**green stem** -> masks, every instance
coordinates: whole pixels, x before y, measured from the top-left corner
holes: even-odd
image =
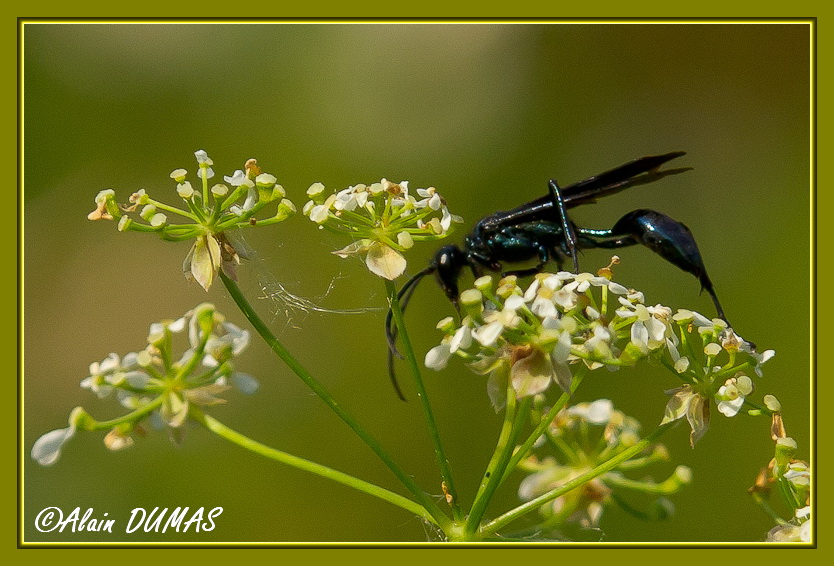
[[[437,524],[446,531],[451,521],[440,509],[431,497],[418,486],[413,479],[402,470],[384,450],[378,442],[347,412],[342,408],[316,379],[312,377],[277,339],[249,303],[235,282],[221,271],[220,277],[231,296],[246,318],[278,357],[334,412],[360,437],[388,467],[418,501],[432,516]]]
[[[410,367],[417,393],[420,400],[434,448],[435,454],[445,486],[445,491],[449,498],[455,520],[460,520],[461,514],[457,494],[448,461],[445,455],[440,437],[418,364],[404,322],[402,310],[393,281],[385,279],[386,291],[389,298],[393,319],[396,325],[406,358]]]
[[[544,434],[550,424],[556,416],[565,406],[582,381],[588,370],[587,365],[581,364],[573,378],[571,384],[570,392],[563,393],[556,402],[542,419],[532,433],[513,455],[508,465],[502,481],[504,481],[520,462],[528,453],[537,440]]]
[[[154,205],[157,209],[172,213],[187,218],[196,222],[198,220],[196,216],[191,213],[170,205],[149,198],[147,203]]]
[[[166,395],[160,395],[159,397],[132,412],[117,418],[105,421],[98,421],[84,411],[85,416],[81,423],[81,429],[91,431],[109,429],[121,424],[135,422],[157,409],[164,401]]]
[[[619,474],[612,474],[606,477],[605,482],[609,486],[638,492],[642,494],[665,495],[674,494],[680,490],[681,483],[673,477],[659,483],[651,481],[644,481],[634,480],[620,476]]]
[[[512,385],[512,380],[508,378],[507,403],[505,411],[505,418],[496,448],[483,479],[466,524],[466,532],[471,535],[477,532],[481,520],[494,494],[501,483],[516,444],[518,435],[528,414],[533,397],[525,397],[517,411],[517,401],[515,391]]]
[[[197,408],[192,406],[190,412],[192,418],[219,436],[247,450],[289,466],[302,470],[353,488],[388,502],[436,524],[435,520],[427,510],[411,500],[376,485],[314,462],[295,456],[260,443],[228,427],[212,417],[207,415]]]
[[[498,517],[481,528],[480,534],[486,536],[494,534],[503,527],[528,513],[592,480],[597,477],[615,468],[620,464],[643,450],[652,444],[663,434],[679,421],[671,421],[658,427],[648,436],[633,446],[602,464],[555,489],[550,491],[519,506]]]
[[[208,189],[208,178],[207,174],[208,170],[201,165],[200,164],[199,175],[202,182],[202,186],[203,202],[206,206],[208,203],[209,196]]]

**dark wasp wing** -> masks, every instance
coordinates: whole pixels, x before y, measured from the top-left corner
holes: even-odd
[[[661,155],[642,157],[602,173],[560,189],[561,194],[566,208],[593,203],[599,198],[613,194],[635,186],[651,183],[667,176],[681,173],[692,169],[688,167],[660,170],[660,165],[686,154],[682,150]],[[548,194],[510,210],[497,213],[483,220],[484,225],[493,227],[542,220],[556,220],[552,196]]]

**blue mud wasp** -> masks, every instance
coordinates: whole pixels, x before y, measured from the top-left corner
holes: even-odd
[[[693,274],[713,299],[719,318],[726,319],[691,231],[682,223],[654,210],[640,209],[629,212],[617,221],[611,229],[584,228],[575,224],[568,215],[569,208],[596,202],[600,198],[636,186],[654,182],[664,177],[688,171],[689,167],[660,170],[661,165],[686,153],[679,151],[655,156],[642,157],[610,170],[563,188],[554,179],[548,182],[548,194],[508,211],[496,213],[480,220],[465,238],[463,246],[447,245],[440,248],[428,266],[409,279],[397,294],[404,311],[419,282],[427,275],[434,273],[439,284],[451,302],[458,308],[458,281],[462,269],[468,266],[475,278],[480,277],[487,270],[505,275],[529,276],[542,271],[549,260],[553,260],[561,271],[565,259],[570,258],[575,274],[579,271],[577,250],[596,248],[612,249],[642,244],[684,271]],[[396,380],[393,368],[393,356],[402,357],[396,349],[397,330],[393,322],[393,315],[390,309],[386,318],[386,336],[389,347],[389,373],[399,398],[405,400]],[[528,268],[504,271],[503,264],[523,262],[536,259],[537,265]]]

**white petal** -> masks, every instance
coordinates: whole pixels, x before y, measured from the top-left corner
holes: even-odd
[[[628,289],[620,284],[613,282],[609,282],[608,286],[610,291],[618,295],[624,295],[628,293]]]
[[[677,362],[680,358],[679,352],[676,346],[671,339],[667,338],[666,341],[667,349],[671,357],[673,362]]]
[[[450,342],[450,351],[453,353],[460,349],[464,350],[470,346],[472,342],[472,333],[470,327],[465,325],[457,329]]]
[[[717,407],[719,411],[723,414],[728,417],[732,417],[736,415],[740,409],[744,402],[744,397],[740,396],[735,399],[727,401],[721,401],[717,403]]]
[[[506,299],[504,306],[504,310],[516,311],[524,305],[524,298],[518,295],[512,295]]]
[[[35,442],[31,451],[32,458],[42,465],[47,466],[54,464],[60,456],[62,447],[74,434],[74,428],[70,427],[51,431],[43,435]]]
[[[447,365],[451,352],[449,344],[441,344],[431,349],[426,355],[424,365],[428,368],[433,369],[438,371],[444,369]]]
[[[406,249],[413,247],[414,241],[410,233],[403,231],[397,234],[397,240],[399,245]]]
[[[639,321],[637,321],[632,324],[631,331],[631,340],[643,354],[648,352],[648,339],[649,335],[648,331],[643,323]]]
[[[682,357],[675,361],[674,366],[675,370],[679,373],[683,373],[689,368],[690,362],[689,358],[685,357]]]
[[[182,331],[185,327],[186,321],[183,316],[172,323],[168,325],[168,329],[172,332],[177,333]],[[152,331],[153,333],[153,326]]]
[[[370,246],[366,259],[366,264],[370,271],[379,276],[393,281],[405,271],[407,264],[406,260],[400,253],[386,245],[376,242]]]
[[[110,353],[107,358],[101,362],[99,369],[100,373],[105,373],[113,370],[119,367],[119,356],[115,353]]]
[[[644,322],[648,331],[650,339],[655,342],[665,342],[664,338],[666,330],[666,325],[656,318],[652,317]]]
[[[692,313],[693,317],[693,321],[697,327],[705,327],[712,328],[714,325],[712,321],[699,313],[693,311]]]
[[[224,176],[224,180],[232,186],[236,187],[242,185],[246,180],[246,176],[243,170],[236,170],[232,176]]]
[[[259,387],[258,381],[250,375],[240,372],[236,372],[231,375],[231,380],[235,387],[243,393],[248,395],[256,392]]]
[[[308,196],[312,197],[321,193],[325,190],[325,186],[319,182],[317,182],[312,184],[307,190],[306,193]]]
[[[329,212],[329,207],[323,204],[314,206],[310,211],[310,215],[309,216],[311,220],[320,224],[324,222],[328,218]]]
[[[559,339],[554,347],[553,351],[551,353],[554,363],[562,364],[566,364],[570,354],[572,343],[571,333],[567,331],[562,331],[559,336]]]
[[[494,321],[471,332],[473,336],[481,345],[488,347],[494,345],[500,335],[503,331],[504,327],[502,323],[498,321]]]
[[[535,279],[530,285],[523,295],[524,301],[528,302],[533,301],[536,297],[540,284],[540,279]]]
[[[558,311],[554,303],[549,299],[542,297],[537,297],[533,302],[530,308],[532,312],[541,318],[553,317],[554,318],[558,316]]]
[[[611,400],[605,399],[599,399],[589,404],[587,417],[586,418],[589,423],[600,425],[608,423],[610,421],[613,410],[613,404]]]

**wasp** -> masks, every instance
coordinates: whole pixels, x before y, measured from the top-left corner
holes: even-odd
[[[726,318],[691,231],[682,223],[662,213],[648,209],[639,209],[627,213],[609,229],[585,228],[573,222],[568,213],[569,209],[586,204],[635,186],[652,183],[665,177],[689,171],[689,167],[660,169],[664,164],[686,154],[681,151],[639,158],[615,168],[563,188],[554,180],[549,181],[547,194],[511,210],[495,213],[480,220],[466,237],[462,248],[455,245],[442,246],[427,267],[410,278],[397,294],[404,311],[418,284],[425,276],[434,273],[438,283],[457,310],[459,290],[458,283],[463,268],[468,267],[476,278],[482,276],[486,270],[506,275],[527,276],[540,272],[551,259],[561,271],[565,262],[569,257],[575,274],[579,272],[577,251],[594,248],[613,249],[641,244],[684,271],[693,274],[713,299],[719,318]],[[386,336],[389,347],[389,373],[398,396],[405,400],[394,375],[393,356],[402,357],[396,349],[397,330],[393,322],[393,315],[390,309],[386,318]],[[538,262],[532,267],[504,271],[504,264],[531,261]]]

